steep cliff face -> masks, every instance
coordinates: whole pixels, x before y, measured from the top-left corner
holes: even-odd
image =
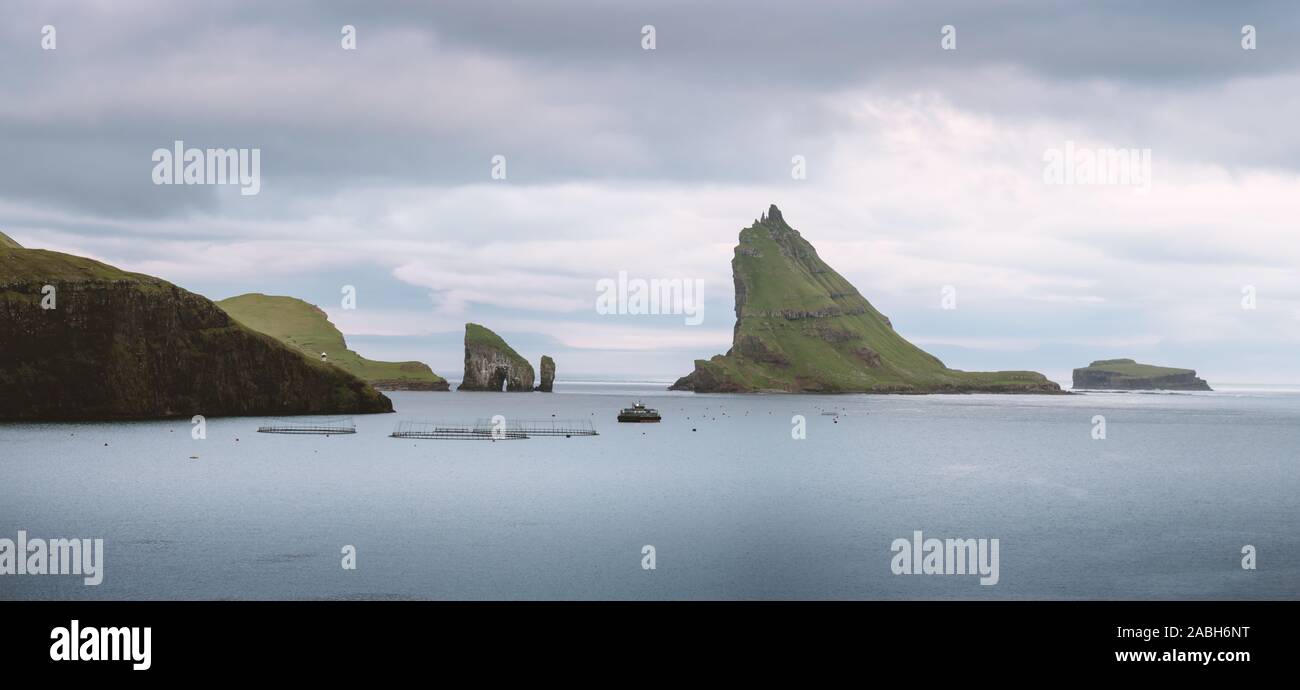
[[[1074,369],[1073,374],[1073,388],[1078,389],[1130,390],[1174,390],[1207,391],[1212,390],[1206,381],[1197,377],[1195,370],[1156,366],[1138,363],[1131,359],[1094,360],[1088,367]]]
[[[129,419],[194,416],[322,414],[392,412],[391,401],[364,382],[338,368],[313,361],[269,337],[243,327],[208,300],[151,276],[129,273],[89,259],[43,250],[0,249],[0,419],[49,420]]]
[[[851,284],[822,261],[813,246],[785,222],[779,209],[772,205],[767,214],[741,232],[732,263],[737,318],[732,347],[726,354],[695,362],[695,371],[677,381],[671,389],[701,392],[744,392],[767,391],[801,392],[942,393],[971,392],[1022,393],[1060,393],[1060,387],[1034,371],[970,372],[948,369],[940,360],[916,347],[894,331],[891,322],[874,308]]]
[[[359,377],[381,390],[448,391],[449,385],[447,381],[434,373],[428,365],[420,362],[385,362],[366,359],[348,348],[342,333],[330,322],[325,312],[314,305],[297,298],[250,293],[215,303],[242,324],[261,333],[267,334],[315,359],[325,352],[327,362]]]
[[[463,379],[457,390],[501,392],[503,388],[511,392],[532,391],[535,374],[531,365],[494,332],[478,324],[467,323],[465,335],[465,361]]]
[[[555,373],[555,361],[549,356],[543,355],[540,364],[540,382],[536,390],[542,392],[553,392],[553,384]]]

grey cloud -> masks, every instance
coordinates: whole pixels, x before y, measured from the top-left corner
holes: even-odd
[[[287,200],[365,183],[468,184],[486,180],[491,155],[507,154],[511,184],[613,179],[716,183],[771,182],[786,177],[792,152],[817,160],[826,154],[825,134],[844,124],[822,99],[857,87],[897,93],[934,89],[960,104],[1013,120],[1051,114],[1098,126],[1118,139],[1148,139],[1173,155],[1202,156],[1239,165],[1300,165],[1300,138],[1277,124],[1300,113],[1295,93],[1239,91],[1239,101],[1215,104],[1216,85],[1230,79],[1295,76],[1300,47],[1284,38],[1300,30],[1300,19],[1282,3],[1191,5],[1187,3],[907,2],[565,2],[358,3],[354,2],[102,3],[7,4],[0,30],[0,89],[13,96],[0,109],[0,192],[5,198],[115,217],[153,218],[221,208],[216,190],[153,187],[148,179],[150,151],[180,138],[199,146],[257,146],[264,150],[265,201],[244,208],[282,208]],[[1237,31],[1244,22],[1260,28],[1260,51],[1241,51]],[[39,27],[47,22],[59,27],[59,50],[39,50]],[[339,50],[339,26],[358,26],[359,51]],[[958,51],[939,51],[939,26],[958,26]],[[649,22],[658,29],[658,50],[640,50],[640,26]]]

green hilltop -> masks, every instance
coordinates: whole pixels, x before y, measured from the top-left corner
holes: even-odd
[[[1192,369],[1169,367],[1138,363],[1132,359],[1095,360],[1086,368],[1118,374],[1124,376],[1145,377],[1179,375],[1196,373]]]
[[[448,390],[448,383],[421,362],[387,362],[370,360],[347,348],[343,334],[331,323],[323,310],[305,301],[291,297],[251,293],[218,301],[217,305],[237,321],[254,330],[269,335],[317,360],[325,353],[328,361],[381,389],[412,390]]]
[[[23,247],[1,231],[0,233],[0,248],[11,249],[20,249]]]
[[[515,351],[506,341],[493,331],[479,324],[471,323],[466,323],[465,334],[465,345],[470,346],[479,346],[497,350],[522,365],[529,365],[526,359]]]
[[[1038,373],[1027,371],[969,372],[951,369],[898,334],[887,317],[875,309],[848,281],[821,260],[813,246],[785,222],[781,213],[774,204],[762,218],[741,231],[732,262],[737,319],[730,351],[695,363],[695,371],[679,380],[672,388],[700,392],[937,393],[947,392],[1060,393],[1059,386]]]
[[[41,249],[24,249],[15,247],[0,247],[0,282],[11,284],[26,282],[44,281],[48,283],[85,283],[101,281],[117,281],[134,283],[137,288],[154,288],[171,285],[161,279],[143,274],[129,272],[92,259]]]

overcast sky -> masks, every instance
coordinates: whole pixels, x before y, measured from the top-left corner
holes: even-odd
[[[1071,368],[1112,356],[1190,367],[1214,382],[1300,383],[1300,14],[1290,2],[742,2],[574,0],[539,2],[121,2],[0,3],[0,229],[26,245],[76,253],[160,277],[216,300],[251,291],[297,296],[326,308],[354,348],[375,359],[420,359],[454,380],[461,374],[463,322],[478,321],[496,330],[534,362],[544,353],[556,356],[560,379],[602,374],[668,380],[691,371],[691,361],[727,350],[734,321],[730,260],[738,232],[772,204],[907,337],[959,369],[1034,368],[1066,383]],[[243,197],[236,186],[154,185],[152,153],[178,140],[200,148],[260,148],[261,193]],[[680,315],[601,315],[595,311],[596,283],[623,271],[634,277],[704,280],[704,322],[690,327]],[[1080,149],[1149,149],[1150,191],[1122,185],[1047,184],[1044,157],[1070,142]],[[342,286],[357,287],[357,310],[341,309]],[[492,180],[492,157],[505,156],[507,179]],[[341,46],[343,25],[356,28],[356,50]],[[956,288],[956,309],[941,308],[944,286]],[[1255,27],[1255,50],[1242,49],[1244,24]],[[944,25],[955,27],[956,50],[943,50]],[[806,159],[806,180],[792,177],[793,156]],[[1243,309],[1243,287],[1254,286],[1256,309]],[[654,25],[655,50],[643,49],[644,25]],[[55,50],[43,50],[47,24],[54,27]]]

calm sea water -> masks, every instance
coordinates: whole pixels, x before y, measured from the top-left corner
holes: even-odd
[[[192,440],[189,421],[88,424],[0,424],[0,537],[102,537],[105,541],[105,582],[92,588],[74,577],[0,576],[2,599],[1198,599],[1298,598],[1300,590],[1300,391],[1245,390],[1199,394],[1092,394],[1069,396],[741,396],[668,393],[659,385],[569,384],[554,394],[393,393],[397,414],[356,417],[356,436],[286,436],[254,433],[260,418],[209,419],[206,440]],[[974,576],[893,576],[890,543],[917,530],[927,537],[999,538],[999,584],[982,587]],[[600,436],[496,442],[389,439],[399,419],[472,420],[497,414],[512,418],[592,419]],[[663,411],[660,425],[616,424],[617,409],[639,398]],[[1258,570],[1241,569],[1241,548],[1248,543],[1258,550]],[[356,546],[357,570],[340,568],[342,546]],[[656,570],[641,569],[643,544],[656,547]],[[793,415],[806,417],[807,439],[791,439]],[[1093,415],[1105,416],[1107,439],[1092,439]]]

